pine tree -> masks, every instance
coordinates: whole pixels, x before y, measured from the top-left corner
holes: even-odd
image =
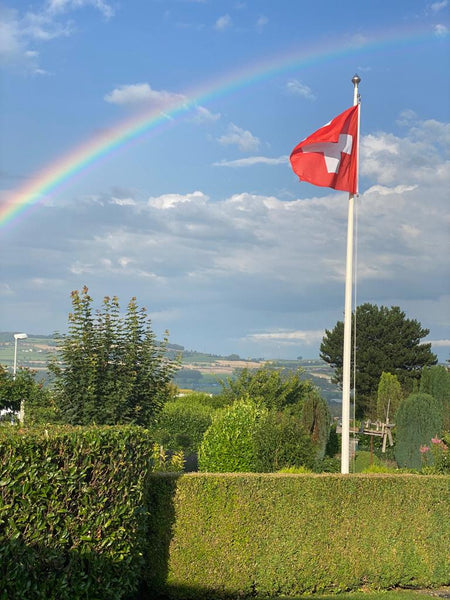
[[[421,343],[421,339],[428,335],[429,330],[423,328],[417,320],[406,318],[405,313],[395,306],[388,308],[367,303],[356,308],[356,369],[351,365],[352,384],[356,389],[357,416],[370,415],[376,401],[378,383],[382,373],[386,372],[396,375],[402,387],[409,392],[413,390],[415,384],[420,378],[422,368],[437,363],[437,358],[431,351],[431,343]],[[343,348],[344,323],[340,320],[332,330],[326,330],[320,347],[321,357],[335,369],[333,381],[342,386]],[[356,381],[354,386],[353,377],[356,371]]]

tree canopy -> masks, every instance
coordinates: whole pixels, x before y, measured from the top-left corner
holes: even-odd
[[[416,319],[408,319],[403,311],[397,306],[389,308],[366,303],[357,307],[353,320],[356,325],[356,386],[353,381],[354,366],[352,357],[351,371],[352,377],[352,386],[356,387],[357,412],[360,416],[369,412],[376,397],[378,383],[383,372],[395,375],[406,390],[412,391],[413,381],[420,378],[422,368],[436,364],[438,358],[431,351],[431,343],[420,343],[429,333]],[[339,320],[332,330],[326,330],[320,349],[321,358],[335,368],[334,382],[342,386],[343,344],[344,323]]]
[[[130,423],[146,426],[171,394],[170,382],[177,365],[166,356],[167,336],[160,344],[152,330],[150,319],[145,308],[139,308],[134,297],[130,300],[125,317],[121,315],[117,297],[104,297],[102,308],[94,313],[88,288],[84,287],[81,292],[72,291],[72,311],[69,315],[69,334],[56,335],[59,346],[57,354],[48,365],[53,374],[55,395],[63,420],[71,424],[113,424]]]

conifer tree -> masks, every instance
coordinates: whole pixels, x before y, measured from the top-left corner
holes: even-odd
[[[356,411],[358,416],[370,415],[376,402],[377,387],[381,374],[387,372],[396,375],[402,387],[409,393],[414,389],[414,383],[419,381],[423,367],[436,364],[438,358],[431,351],[431,344],[420,341],[430,333],[416,319],[407,319],[405,314],[397,305],[390,308],[365,303],[356,308],[356,367],[351,363],[352,387],[356,388]],[[321,357],[335,369],[334,382],[342,386],[343,348],[344,323],[340,320],[332,330],[326,330],[320,347]],[[356,372],[356,383],[353,382],[353,372]]]

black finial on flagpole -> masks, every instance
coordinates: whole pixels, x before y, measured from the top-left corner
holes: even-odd
[[[361,81],[361,78],[357,75],[359,74],[355,74],[351,80],[353,84],[357,86]]]

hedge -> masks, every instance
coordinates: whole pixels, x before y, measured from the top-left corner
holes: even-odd
[[[52,600],[78,599],[97,600],[126,598],[136,590],[140,580],[146,539],[146,512],[142,501],[152,444],[147,431],[140,427],[62,428],[37,431],[23,430],[18,433],[11,427],[0,427],[0,599]]]
[[[192,474],[180,476],[157,475],[149,488],[150,518],[150,535],[147,580],[155,598],[158,590],[166,598],[205,598],[267,596],[281,594],[292,596],[313,592],[330,593],[360,589],[387,589],[393,587],[429,587],[450,584],[449,478],[444,476],[399,475],[368,475]]]

